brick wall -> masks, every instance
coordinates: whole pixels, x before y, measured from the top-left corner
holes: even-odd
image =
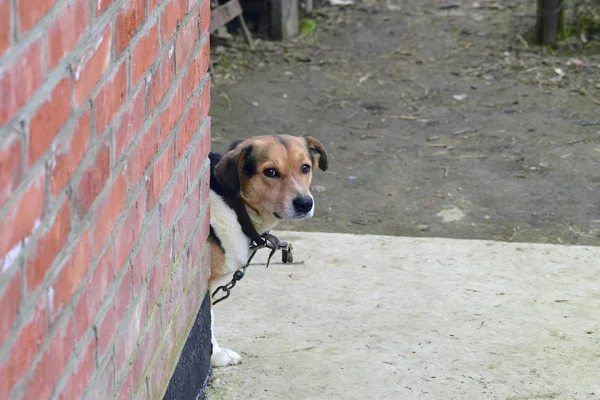
[[[206,291],[206,283],[209,260],[205,243],[208,232],[208,153],[210,142],[208,55],[209,0],[0,0],[0,399],[94,399],[123,398],[158,399],[164,393]]]

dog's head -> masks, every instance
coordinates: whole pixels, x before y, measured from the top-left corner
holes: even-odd
[[[313,169],[318,166],[322,171],[327,169],[327,153],[321,142],[311,136],[297,137],[286,135],[274,135],[270,136],[259,136],[232,143],[230,148],[215,167],[215,178],[229,195],[239,195],[247,206],[263,218],[294,219],[312,217],[314,210],[314,204],[310,189]]]

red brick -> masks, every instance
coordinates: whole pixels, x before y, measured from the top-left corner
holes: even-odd
[[[3,394],[8,394],[12,387],[29,371],[35,355],[42,345],[45,333],[46,321],[46,310],[44,306],[45,302],[43,296],[32,313],[30,319],[21,330],[11,350],[10,354],[3,364],[0,364],[0,394],[2,394],[2,398],[9,398]]]
[[[205,239],[208,237],[210,216],[209,212],[205,211],[202,216],[202,220],[199,225],[199,227],[195,234],[193,239],[190,243],[190,256],[192,263],[196,263],[202,252],[203,247],[205,243]],[[200,206],[202,207],[202,203]]]
[[[40,106],[35,115],[30,122],[29,133],[29,141],[28,162],[29,166],[49,148],[50,144],[66,121],[71,111],[71,90],[69,78],[63,78],[52,91],[50,100]]]
[[[207,282],[203,282],[202,269],[203,268],[199,268],[194,275],[191,283],[189,288],[190,294],[186,299],[184,306],[185,306],[185,313],[189,316],[196,316],[199,311],[202,301],[201,295],[203,291]]]
[[[32,28],[55,4],[56,0],[18,0],[19,28],[20,32],[22,33]]]
[[[149,275],[148,286],[148,303],[152,308],[157,300],[160,292],[167,280],[168,273],[172,265],[173,258],[172,249],[172,238],[168,237],[165,241],[164,247],[160,251],[160,253],[156,262]]]
[[[155,24],[152,28],[146,35],[142,36],[132,50],[131,61],[131,78],[132,86],[136,86],[138,82],[154,61],[158,52],[158,24]]]
[[[200,11],[200,25],[201,33],[202,35],[208,31],[210,24],[210,1],[208,0],[203,0]],[[192,2],[192,0],[189,1]]]
[[[199,212],[202,205],[198,201],[191,199],[185,204],[185,208],[184,212],[177,222],[177,227],[175,231],[175,248],[178,253],[183,250],[198,220]],[[202,233],[200,231],[193,240],[197,240],[203,243],[206,238],[202,237]]]
[[[196,185],[189,195],[186,209],[184,209],[184,216],[188,216],[191,215],[195,222],[197,219],[203,206],[200,201],[200,185]]]
[[[210,102],[211,98],[210,96],[211,80],[209,76],[208,79],[205,85],[202,90],[201,110],[201,114],[202,118],[205,118],[208,114],[210,107]]]
[[[144,234],[141,239],[141,246],[136,255],[133,263],[134,287],[134,293],[137,293],[145,280],[147,271],[154,261],[153,257],[158,248],[159,240],[159,225],[158,212],[154,212],[151,216],[145,218],[149,221]]]
[[[20,181],[22,174],[22,143],[19,135],[15,132],[9,132],[6,137],[3,144],[0,148],[0,209],[10,197]]]
[[[124,60],[119,67],[116,73],[111,80],[104,84],[94,99],[95,123],[96,136],[102,134],[113,117],[117,112],[126,99],[127,91],[127,85],[126,64]]]
[[[116,258],[116,262],[117,268],[120,268],[128,258],[136,241],[139,237],[141,231],[146,209],[146,191],[142,188],[137,200],[128,211],[127,217],[122,225],[118,229],[115,234]]]
[[[164,96],[173,80],[175,73],[175,66],[173,54],[174,54],[174,45],[170,45],[173,46],[159,63],[156,69],[147,83],[148,101],[147,99],[148,108],[148,112],[152,111]]]
[[[192,137],[193,137],[200,123],[200,111],[201,113],[200,95],[193,99],[193,100],[183,121],[176,133],[176,152],[177,158],[181,158],[185,153]]]
[[[95,342],[92,338],[84,350],[74,372],[70,377],[66,385],[58,396],[58,400],[64,400],[81,399],[93,372],[95,363],[94,354]]]
[[[103,189],[110,174],[110,148],[106,145],[101,145],[96,156],[95,162],[85,170],[79,184],[76,196],[76,209],[79,216],[83,216]]]
[[[121,388],[118,395],[117,400],[129,400],[131,395],[132,395],[131,382],[132,375],[130,372],[128,376],[127,376],[122,384]]]
[[[188,0],[188,4],[187,8],[188,12],[195,8],[197,3],[198,3],[198,0]]]
[[[187,269],[188,258],[185,256],[181,256],[173,271],[168,278],[170,278],[164,287],[164,292],[160,308],[162,315],[162,321],[170,321],[174,319],[176,306],[184,295],[184,287]]]
[[[67,54],[75,46],[90,20],[89,11],[89,1],[85,0],[74,0],[73,2],[63,6],[55,20],[51,22],[47,30],[46,35],[48,43],[48,55],[47,62],[49,68],[55,68],[66,53]]]
[[[99,208],[97,214],[96,224],[94,229],[93,252],[93,256],[97,255],[99,251],[106,241],[112,230],[124,207],[126,198],[127,187],[124,173],[119,173],[112,187]]]
[[[179,343],[183,342],[184,344],[187,338],[188,328],[195,318],[195,315],[188,314],[186,311],[188,306],[189,299],[194,297],[194,295],[189,289],[185,291],[185,284],[189,281],[193,281],[192,276],[188,274],[189,268],[185,267],[186,274],[182,276],[184,286],[176,298],[180,302],[173,316],[173,320],[177,342]],[[185,265],[189,265],[189,261],[185,255]]]
[[[116,20],[115,45],[116,57],[125,49],[136,32],[143,23],[145,19],[145,0],[129,0],[120,10]]]
[[[201,134],[200,140],[195,144],[195,148],[190,152],[189,169],[190,181],[196,178],[207,158],[210,147],[211,134],[210,133],[210,119],[208,119],[206,125]]]
[[[78,243],[72,251],[72,254],[68,261],[64,264],[57,278],[51,287],[52,314],[51,319],[54,320],[56,316],[60,315],[63,309],[69,303],[72,296],[90,267],[90,254],[89,231],[86,230],[82,235]]]
[[[86,284],[85,288],[80,297],[74,311],[74,325],[76,337],[80,337],[88,330],[93,319],[97,312],[110,284],[114,279],[117,269],[115,261],[115,250],[112,244],[107,249],[102,257],[99,261],[93,274]]]
[[[162,221],[163,231],[167,229],[171,225],[174,220],[174,217],[178,209],[183,206],[185,194],[186,194],[186,175],[184,170],[180,172],[174,185],[170,190],[170,193],[161,201]]]
[[[199,241],[195,241],[190,256],[194,266],[197,269],[192,288],[194,290],[200,295],[205,288],[208,280],[208,276],[210,269],[210,251],[203,252],[203,249],[208,248],[209,244],[207,243],[200,243]],[[194,249],[197,247],[199,251]],[[205,220],[208,222],[208,219]]]
[[[71,226],[69,200],[66,199],[54,220],[50,229],[41,236],[37,243],[33,253],[29,258],[26,268],[27,286],[29,293],[35,291],[42,282],[48,269],[54,260],[59,251],[63,248],[67,241]]]
[[[147,210],[150,211],[156,203],[161,193],[166,186],[173,172],[174,162],[174,146],[170,143],[154,166],[148,188]]]
[[[40,361],[35,368],[34,376],[29,383],[26,393],[25,398],[49,398],[72,352],[73,340],[72,327],[70,321],[67,326],[59,331],[52,340],[49,347],[44,353]]]
[[[145,297],[140,297],[130,311],[126,318],[120,334],[115,340],[115,363],[117,371],[121,371],[127,361],[129,360],[137,340],[139,338],[142,326],[142,322],[146,319],[142,315],[146,302]]]
[[[174,366],[170,363],[178,359],[171,354],[178,347],[174,346],[165,346],[158,352],[158,356],[154,363],[153,368],[149,375],[149,383],[150,397],[148,398],[155,399],[159,399],[166,384],[174,367]],[[166,343],[175,343],[174,329],[170,327],[163,334],[166,338]]]
[[[9,268],[20,252],[21,246],[20,242],[30,235],[42,216],[44,208],[44,176],[39,174],[22,194],[4,217],[0,219],[0,232],[4,232],[0,237],[0,257],[4,257],[2,270]]]
[[[133,361],[132,376],[132,385],[134,388],[138,387],[142,380],[145,371],[148,367],[150,362],[155,354],[161,338],[159,313],[157,309],[150,319],[136,347]]]
[[[15,64],[3,68],[0,72],[0,126],[3,125],[14,116],[17,111],[25,104],[42,83],[44,75],[42,64],[42,60],[41,45],[39,41],[33,43],[19,55]]]
[[[78,105],[82,104],[90,94],[102,76],[107,71],[110,61],[112,32],[109,24],[100,37],[95,41],[94,46],[87,50],[78,62],[74,69],[75,100]]]
[[[210,185],[210,172],[207,168],[207,171],[203,174],[200,185],[201,184],[202,185],[201,190],[201,203],[203,204],[207,204],[209,199]]]
[[[130,106],[123,114],[118,128],[115,134],[115,159],[118,161],[131,143],[142,126],[145,119],[145,92],[144,87],[141,87],[135,95]]]
[[[94,383],[93,389],[87,394],[86,399],[110,399],[114,398],[111,395],[115,389],[115,377],[116,375],[114,363],[112,360],[108,360],[108,361],[101,372],[96,374],[100,375]]]
[[[98,333],[98,355],[101,359],[114,339],[116,330],[123,317],[131,299],[132,284],[131,271],[127,270],[121,282],[115,297],[109,309],[108,309],[104,319],[100,325]]]
[[[154,9],[160,2],[160,0],[148,0],[148,4],[149,14],[151,14]]]
[[[12,27],[10,22],[11,20],[11,0],[0,0],[0,20],[5,22],[0,27],[0,57],[9,46],[10,46],[11,42],[11,37]]]
[[[129,158],[127,167],[128,179],[128,185],[131,186],[137,185],[140,180],[144,177],[145,172],[158,150],[159,146],[160,118],[156,118],[148,129],[141,137],[132,153]]]
[[[88,148],[90,129],[90,113],[88,108],[81,116],[70,137],[64,137],[62,142],[57,143],[54,155],[54,160],[50,162],[50,183],[51,193],[54,197],[62,190],[69,180]]]
[[[98,16],[102,14],[112,3],[113,0],[96,0],[96,16]]]
[[[195,45],[199,40],[198,14],[192,14],[186,25],[180,28],[176,41],[176,72],[180,71],[183,66],[187,63]]]
[[[207,35],[200,50],[190,62],[188,68],[187,91],[186,96],[187,98],[191,97],[193,93],[201,82],[205,74],[208,69],[210,53],[210,47],[209,36]]]
[[[166,109],[161,114],[161,138],[164,140],[170,133],[183,113],[186,101],[184,97],[185,93],[186,77],[183,76],[173,94]]]
[[[4,292],[0,298],[0,343],[5,343],[16,317],[21,297],[21,277],[19,272],[17,271],[13,276],[4,291]]]
[[[176,29],[178,24],[181,22],[186,13],[186,0],[170,0],[164,10],[160,18],[161,28],[161,40],[163,44],[172,36]]]

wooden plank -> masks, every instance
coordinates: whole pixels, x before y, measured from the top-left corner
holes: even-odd
[[[271,0],[271,16],[270,14],[271,37],[276,40],[286,40],[296,36],[299,32],[299,23],[298,0]]]
[[[239,0],[231,0],[223,5],[211,11],[211,19],[209,31],[212,34],[219,28],[223,26],[235,18],[242,15],[242,9]]]

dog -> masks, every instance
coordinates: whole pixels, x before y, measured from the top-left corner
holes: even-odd
[[[314,199],[310,192],[313,170],[317,167],[324,171],[328,168],[327,153],[321,142],[311,136],[270,135],[254,137],[233,142],[226,154],[209,153],[210,163],[210,232],[208,240],[210,244],[211,267],[209,281],[209,288],[211,295],[223,278],[231,278],[232,274],[247,263],[249,255],[249,249],[254,238],[267,232],[276,226],[281,220],[308,218],[312,217],[314,212]],[[214,368],[242,363],[240,355],[229,349],[220,347],[214,335],[214,312],[211,306],[212,355],[211,364]]]

